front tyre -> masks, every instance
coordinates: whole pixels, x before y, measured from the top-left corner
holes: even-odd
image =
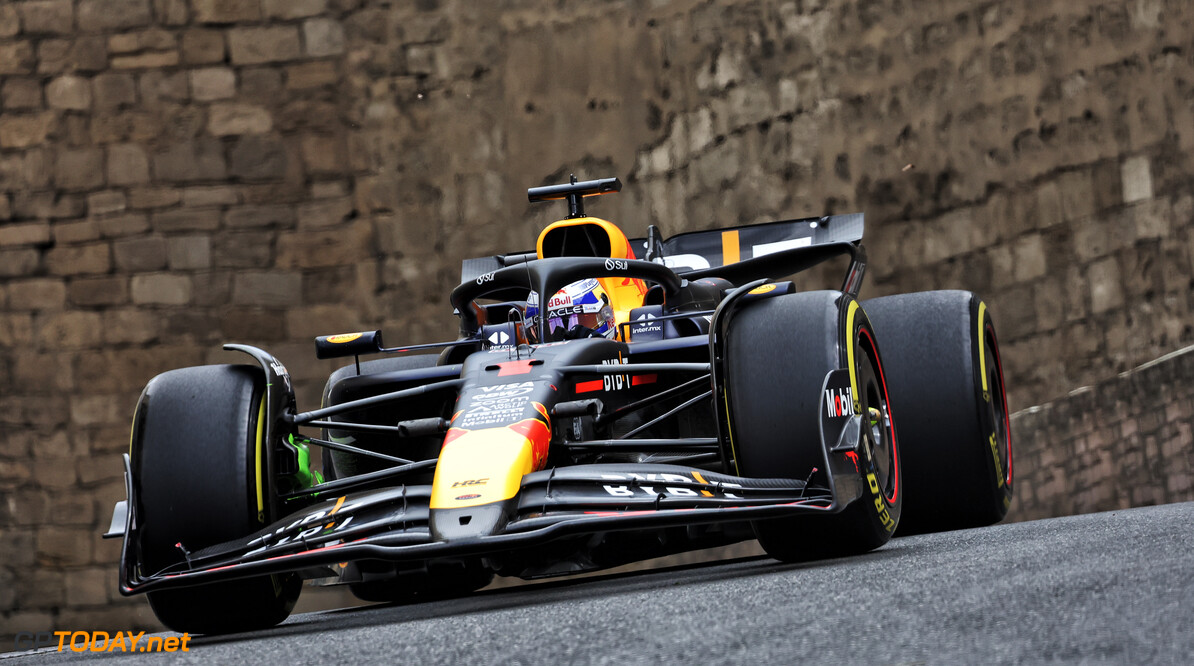
[[[804,561],[864,553],[887,543],[899,522],[903,501],[900,457],[884,369],[869,319],[855,300],[838,292],[815,292],[770,298],[745,306],[732,320],[726,343],[727,390],[733,425],[732,433],[739,473],[745,476],[819,480],[813,469],[825,467],[820,435],[820,418],[824,408],[823,383],[828,373],[843,367],[849,371],[852,401],[851,410],[864,417],[859,449],[854,457],[862,493],[840,513],[758,521],[753,525],[761,545],[768,554],[783,561]]]
[[[258,369],[238,364],[185,368],[158,375],[145,387],[135,413],[131,444],[131,454],[136,501],[138,562],[143,576],[185,564],[185,554],[251,534],[268,521],[268,485],[264,475],[264,381]],[[148,593],[148,600],[158,620],[174,631],[201,634],[213,634],[260,629],[278,624],[290,614],[301,589],[301,580],[294,574],[247,579]]]

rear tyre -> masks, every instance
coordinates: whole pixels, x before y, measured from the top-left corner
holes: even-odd
[[[269,518],[267,506],[257,506],[258,487],[265,482],[258,462],[263,454],[262,425],[264,382],[258,369],[247,366],[221,365],[186,368],[163,373],[150,381],[143,392],[134,417],[131,452],[137,507],[136,512],[140,570],[148,575],[185,562],[185,553],[246,536],[261,528]],[[293,573],[147,593],[149,602],[157,618],[171,630],[200,634],[213,634],[260,629],[278,624],[290,614],[301,590],[301,580]],[[264,499],[269,486],[261,488]]]
[[[877,414],[874,419],[864,417],[858,471],[863,494],[838,514],[755,521],[754,530],[763,548],[771,556],[784,561],[804,561],[864,553],[886,544],[899,521],[903,500],[900,459],[884,376],[884,369],[867,315],[853,299],[838,292],[814,292],[770,298],[748,305],[733,318],[727,338],[726,369],[735,451],[740,474],[751,477],[809,479],[819,482],[812,469],[825,467],[820,434],[824,379],[829,372],[845,367],[851,370],[852,395],[857,396],[861,415]]]
[[[905,462],[908,500],[900,534],[912,534],[982,526],[996,523],[1006,515],[1013,495],[1012,452],[1005,386],[994,325],[989,311],[979,297],[966,291],[936,291],[877,298],[864,304],[888,354],[888,386],[900,401],[900,432]]]

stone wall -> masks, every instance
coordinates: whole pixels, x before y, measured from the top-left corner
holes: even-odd
[[[1019,412],[1012,417],[1015,452],[1016,496],[1008,520],[1024,520],[1194,500],[1194,347],[1188,347],[1092,386],[1079,388],[1063,398]]]
[[[182,365],[241,360],[218,349],[225,340],[267,346],[288,364],[298,383],[301,404],[312,405],[332,363],[314,361],[310,338],[319,333],[381,328],[390,343],[444,340],[456,330],[446,300],[463,257],[532,246],[536,233],[559,209],[525,204],[525,187],[578,177],[621,176],[625,191],[590,203],[590,212],[619,222],[633,235],[656,223],[665,233],[829,212],[866,211],[871,268],[866,296],[947,286],[983,292],[997,319],[1014,410],[1041,403],[1194,342],[1190,313],[1194,196],[1194,9],[1182,0],[940,0],[929,4],[894,0],[674,0],[630,5],[522,0],[503,3],[359,0],[21,0],[0,3],[0,443],[0,611],[4,631],[117,627],[149,623],[143,602],[117,599],[113,567],[119,545],[96,539],[122,490],[119,461],[138,391],[153,374]]]

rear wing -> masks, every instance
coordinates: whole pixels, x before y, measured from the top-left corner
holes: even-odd
[[[681,275],[696,271],[700,272],[798,248],[837,243],[853,243],[862,239],[864,222],[863,214],[854,214],[796,219],[731,228],[683,233],[664,240],[661,245],[663,262]],[[645,248],[646,240],[634,239],[634,248]]]
[[[778,279],[806,269],[838,255],[849,254],[853,260],[842,291],[856,294],[865,268],[865,255],[859,243],[864,232],[864,217],[862,213],[795,219],[730,228],[683,233],[657,242],[653,252],[645,238],[630,239],[631,246],[639,258],[649,256],[673,269],[680,276],[689,279],[720,276],[738,285],[759,278]],[[463,260],[460,283],[474,280],[493,271],[535,259],[537,255],[532,251]],[[504,295],[503,298],[520,298],[515,295]]]

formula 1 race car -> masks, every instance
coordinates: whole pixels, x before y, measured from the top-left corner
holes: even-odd
[[[629,239],[616,225],[584,214],[584,198],[621,190],[617,178],[568,183],[530,189],[530,201],[566,200],[570,214],[543,230],[533,251],[466,260],[450,302],[460,319],[459,339],[437,344],[386,348],[378,330],[316,338],[316,357],[356,359],[329,376],[320,409],[299,412],[286,367],[264,350],[230,343],[255,363],[174,369],[149,381],[136,408],[125,472],[128,499],[117,504],[108,536],[124,538],[118,584],[123,595],[146,593],[157,618],[177,632],[220,633],[272,626],[289,616],[305,578],[346,585],[369,601],[413,601],[472,592],[498,575],[532,578],[570,574],[755,538],[772,557],[792,562],[861,554],[884,545],[894,533],[989,525],[1006,515],[1012,492],[1012,455],[1003,377],[991,313],[970,292],[942,291],[857,300],[866,264],[862,215],[837,215],[688,233],[665,239],[651,226],[645,238]],[[838,256],[849,260],[841,290],[798,292],[790,276]],[[312,465],[312,445],[321,449],[323,467]]]

